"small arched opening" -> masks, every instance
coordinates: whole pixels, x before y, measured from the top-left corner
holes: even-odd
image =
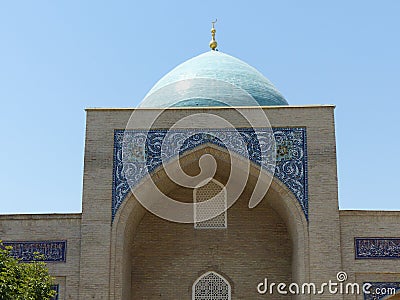
[[[194,283],[192,287],[192,300],[211,300],[215,299],[222,300],[231,300],[231,287],[228,281],[224,277],[217,273],[212,271],[209,271],[199,277]]]

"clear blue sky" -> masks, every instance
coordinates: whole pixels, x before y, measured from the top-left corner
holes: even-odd
[[[157,80],[179,63],[208,50],[210,21],[218,17],[217,36],[220,51],[233,55],[256,67],[271,80],[291,104],[335,104],[339,175],[339,202],[342,209],[400,209],[398,192],[400,163],[399,115],[400,107],[400,1],[162,1],[1,1],[0,6],[0,93],[1,112],[0,125],[1,136],[0,159],[0,213],[81,212],[81,201],[85,116],[84,107],[135,107]]]

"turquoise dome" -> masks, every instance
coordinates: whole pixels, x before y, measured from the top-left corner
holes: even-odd
[[[267,78],[266,78],[256,69],[244,62],[234,57],[218,51],[209,51],[186,61],[175,68],[158,81],[149,92],[139,107],[194,107],[199,106],[203,107],[218,106],[253,106],[258,105],[262,106],[285,105],[289,105],[285,99]],[[185,93],[181,93],[183,88]]]

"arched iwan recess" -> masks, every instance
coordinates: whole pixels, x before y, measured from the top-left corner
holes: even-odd
[[[131,267],[132,247],[136,230],[142,219],[145,213],[144,209],[131,193],[127,196],[127,200],[123,202],[115,216],[112,226],[111,249],[111,284],[114,288],[111,292],[110,299],[130,299],[131,290]],[[306,219],[301,206],[292,192],[280,180],[273,178],[269,191],[270,197],[263,200],[267,202],[280,216],[286,224],[292,245],[292,280],[295,282],[308,282],[309,278],[308,263],[309,244],[307,219]],[[225,150],[213,145],[204,145],[205,147],[200,149],[196,148],[181,157],[182,165],[187,165],[197,163],[199,155],[212,151],[217,161],[223,165],[228,163],[229,156]],[[269,176],[256,165],[252,164],[250,170],[250,174],[249,187],[250,189],[259,176]],[[153,179],[155,178],[161,183],[167,176],[162,167],[155,171]],[[242,164],[240,156],[235,156],[232,163],[239,166]],[[140,183],[141,186],[145,186],[147,181],[152,179],[146,177]]]

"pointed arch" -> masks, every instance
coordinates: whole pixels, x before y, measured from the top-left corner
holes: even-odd
[[[212,300],[216,299],[221,300],[231,300],[231,286],[229,282],[221,275],[213,271],[209,271],[200,276],[193,284],[192,289],[192,300]]]
[[[131,265],[128,261],[131,259],[133,238],[138,226],[146,212],[145,208],[139,203],[132,192],[129,192],[128,199],[122,203],[120,208],[116,214],[112,227],[111,268],[111,281],[110,285],[115,288],[111,290],[111,299],[130,299],[131,293]],[[287,227],[294,251],[292,259],[292,280],[295,282],[309,282],[309,246],[308,223],[301,206],[292,191],[278,178],[274,177],[269,190],[269,197],[265,199],[274,210],[281,216]],[[193,163],[197,163],[200,156],[204,153],[212,152],[217,161],[222,167],[226,167],[231,160],[226,150],[213,144],[205,144],[188,151],[180,157],[182,167],[189,166]],[[249,187],[254,186],[257,178],[270,175],[255,164],[251,164],[250,168]],[[170,190],[164,168],[161,166],[154,170],[152,176],[155,181]],[[241,168],[243,157],[234,155],[233,157],[233,163],[236,167]],[[140,184],[145,186],[151,178],[148,176],[143,178]],[[224,177],[218,172],[215,178],[220,182],[224,182]]]
[[[190,152],[204,144],[212,144],[239,155],[266,170],[285,184],[294,195],[301,206],[306,217],[308,220],[307,147],[306,129],[302,127],[290,127],[286,128],[273,128],[273,134],[275,138],[278,154],[275,166],[271,169],[272,165],[268,161],[261,158],[266,149],[262,149],[259,139],[261,137],[269,139],[270,129],[258,128],[256,134],[253,128],[235,128],[245,140],[247,151],[236,146],[242,144],[242,139],[232,138],[231,130],[216,128],[206,129],[213,134],[198,132],[197,128],[192,130],[192,135],[188,139],[187,130],[159,130],[148,132],[141,130],[114,130],[114,160],[112,202],[112,221],[119,208],[127,197],[132,186],[137,186],[147,176],[157,172],[157,169],[162,168],[163,163],[173,159],[183,157],[186,152]],[[172,133],[167,144],[178,145],[182,143],[182,146],[177,148],[173,147],[161,156],[162,148],[157,146],[166,138],[167,133]],[[122,155],[124,143],[133,146],[125,160]],[[127,168],[136,170],[134,176],[128,181],[123,171]],[[146,146],[151,149],[150,153],[145,153]],[[254,133],[259,138],[253,138]],[[146,145],[142,145],[144,140],[146,141]],[[128,143],[123,141],[127,138]]]

